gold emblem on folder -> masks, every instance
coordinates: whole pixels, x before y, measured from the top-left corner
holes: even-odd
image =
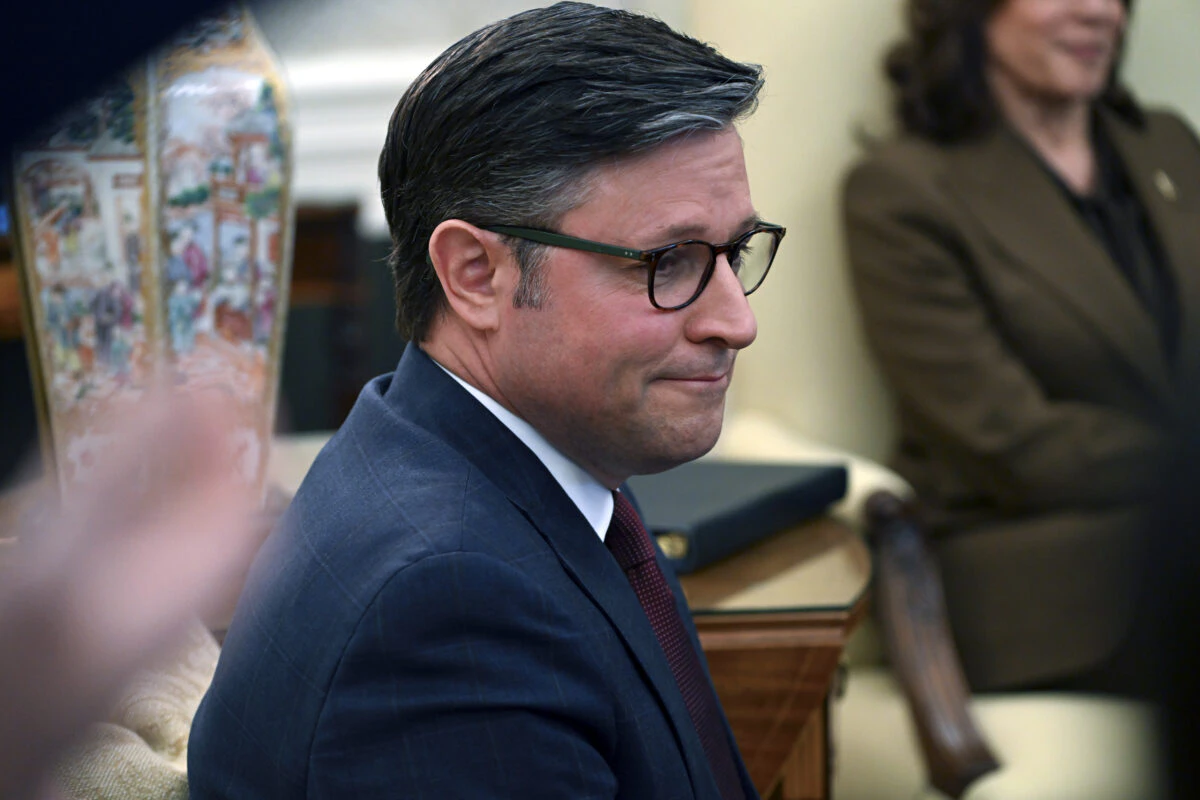
[[[1155,171],[1153,178],[1154,184],[1162,196],[1169,202],[1175,202],[1178,198],[1177,190],[1172,180],[1165,171],[1160,169]]]
[[[668,533],[655,536],[659,546],[667,557],[673,559],[681,559],[687,557],[689,546],[687,538],[683,535],[679,533]]]

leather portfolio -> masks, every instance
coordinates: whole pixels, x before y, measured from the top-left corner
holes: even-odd
[[[678,574],[688,573],[744,549],[758,541],[821,514],[847,493],[847,469],[841,464],[776,464],[702,460],[691,462],[659,474],[630,477],[628,483],[647,526]]]

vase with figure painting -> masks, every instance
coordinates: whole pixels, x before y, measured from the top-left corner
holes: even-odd
[[[89,478],[97,451],[109,442],[107,419],[163,384],[225,395],[239,410],[231,463],[244,479],[261,487],[267,462],[282,346],[293,222],[290,203],[291,131],[287,93],[277,64],[245,8],[235,7],[199,21],[98,94],[70,110],[15,153],[13,171],[18,263],[23,281],[36,393],[42,414],[43,449],[64,489]]]

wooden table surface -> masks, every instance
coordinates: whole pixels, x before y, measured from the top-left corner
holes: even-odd
[[[694,614],[769,612],[774,613],[826,610],[845,610],[858,602],[870,578],[870,555],[863,541],[845,526],[829,517],[821,517],[764,540],[749,549],[681,579],[690,606]]]

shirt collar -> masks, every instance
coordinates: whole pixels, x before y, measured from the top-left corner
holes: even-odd
[[[564,455],[546,440],[533,426],[504,407],[491,397],[463,380],[435,360],[437,365],[477,400],[529,448],[543,464],[577,507],[603,542],[613,513],[612,493],[582,468]]]

